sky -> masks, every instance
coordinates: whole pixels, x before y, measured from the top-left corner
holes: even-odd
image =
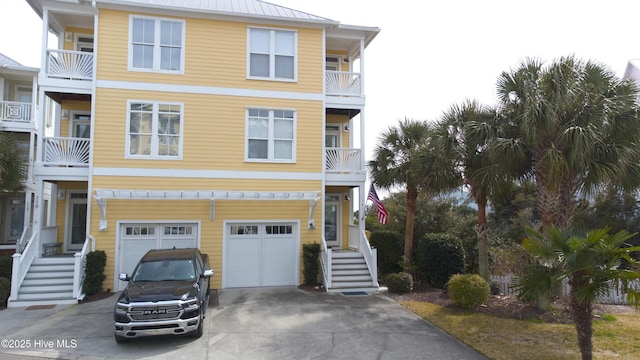
[[[395,126],[400,119],[436,120],[452,105],[468,99],[475,99],[487,105],[494,105],[496,80],[500,73],[516,67],[527,57],[548,61],[572,54],[581,59],[598,61],[608,66],[621,77],[629,60],[640,59],[640,29],[637,20],[640,10],[640,1],[624,0],[591,1],[567,0],[457,0],[435,1],[400,0],[272,0],[268,2],[339,21],[344,24],[378,27],[382,30],[365,51],[365,91],[366,97],[365,120],[366,124],[365,143],[366,159],[370,158],[379,135],[390,126]],[[27,66],[40,67],[41,21],[24,0],[0,0],[0,52]]]

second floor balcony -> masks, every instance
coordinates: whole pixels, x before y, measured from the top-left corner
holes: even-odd
[[[40,83],[46,85],[51,85],[63,87],[85,89],[92,89],[92,83],[94,71],[94,54],[90,52],[50,49],[48,49],[44,72],[44,76],[40,76]]]
[[[84,138],[58,137],[45,137],[43,140],[43,147],[42,162],[44,166],[80,167],[89,167],[90,143],[90,139]]]
[[[34,113],[37,111],[37,107],[30,103],[10,101],[0,101],[0,126],[6,131],[27,131],[35,128],[36,125]],[[34,107],[36,111],[34,112]]]
[[[361,149],[353,148],[328,148],[325,150],[326,158],[325,169],[327,185],[353,185],[365,180],[366,172],[363,160]]]

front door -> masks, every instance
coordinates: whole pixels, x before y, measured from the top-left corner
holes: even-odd
[[[9,198],[7,202],[6,215],[6,224],[8,224],[5,231],[5,243],[15,243],[21,236],[24,228],[25,206],[25,198]]]
[[[325,234],[325,239],[327,246],[334,247],[339,247],[341,243],[341,194],[325,194],[324,226]]]
[[[87,205],[87,193],[70,191],[68,199],[66,235],[66,250],[73,251],[81,250],[86,238]]]

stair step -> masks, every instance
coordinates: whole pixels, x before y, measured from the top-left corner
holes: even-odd
[[[332,275],[337,276],[359,275],[370,276],[369,270],[366,268],[362,269],[340,269],[332,268]]]
[[[35,258],[32,263],[32,265],[46,265],[61,264],[74,265],[76,259],[72,256],[68,256],[70,257],[45,257]]]
[[[69,276],[71,277],[53,278],[54,277],[48,278],[24,278],[22,285],[23,287],[38,286],[66,285],[73,284],[73,276]]]
[[[371,281],[372,279],[370,275],[369,274],[363,275],[340,275],[332,274],[332,282],[339,281]]]
[[[42,300],[46,299],[50,300],[61,299],[70,299],[74,297],[72,291],[48,293],[43,292],[31,293],[23,293],[19,290],[18,297],[18,301],[35,300]]]
[[[29,270],[29,271],[36,272],[41,272],[62,271],[73,271],[74,269],[74,265],[62,264],[32,264]]]
[[[331,288],[334,289],[354,288],[359,287],[370,287],[372,286],[372,282],[371,280],[367,281],[333,281],[332,279],[332,284]]]
[[[359,258],[333,258],[332,260],[332,264],[366,264],[365,258],[361,257]]]
[[[35,271],[29,270],[25,276],[25,279],[39,279],[58,278],[62,278],[73,277],[73,270],[65,271],[52,271],[48,272],[42,271]]]
[[[368,269],[366,263],[350,264],[335,264],[335,262],[332,266],[332,270],[355,270]]]
[[[63,283],[61,284],[49,284],[45,285],[43,284],[25,285],[23,284],[19,290],[19,294],[36,293],[45,293],[68,292],[73,292],[73,283]]]
[[[362,257],[362,254],[358,253],[360,252],[350,251],[333,251],[332,253],[332,257],[337,258],[341,258],[358,257]]]

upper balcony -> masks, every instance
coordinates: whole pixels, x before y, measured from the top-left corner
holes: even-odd
[[[36,129],[37,122],[35,121],[35,113],[37,113],[37,106],[30,103],[11,101],[0,101],[0,127],[5,131],[28,131]]]

